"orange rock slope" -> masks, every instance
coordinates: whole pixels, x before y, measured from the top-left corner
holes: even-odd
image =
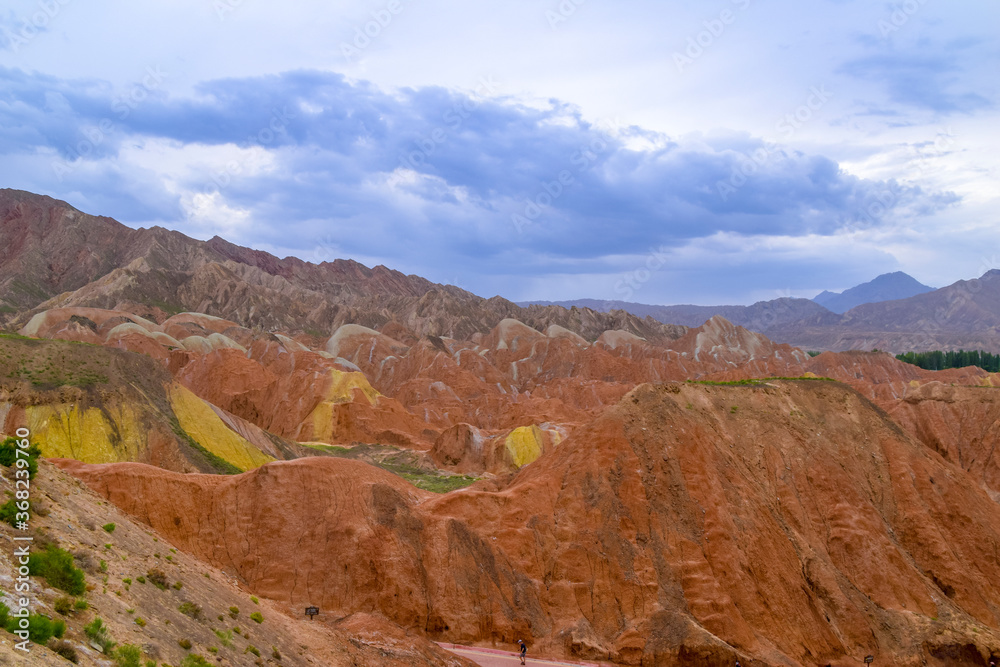
[[[485,482],[464,491],[433,497],[382,471],[352,461],[316,459],[274,463],[237,477],[179,475],[136,464],[90,466],[67,461],[60,464],[127,512],[147,522],[185,550],[233,573],[262,594],[293,605],[316,601],[341,615],[361,611],[382,615],[404,628],[447,642],[507,643],[527,635],[536,651],[632,664],[729,664],[738,655],[746,665],[856,665],[866,653],[878,655],[880,665],[979,665],[1000,647],[1000,514],[994,501],[966,472],[905,433],[872,403],[844,384],[819,381],[776,382],[755,386],[643,385],[511,479]]]

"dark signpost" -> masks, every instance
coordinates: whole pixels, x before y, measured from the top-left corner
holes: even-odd
[[[865,664],[870,664],[874,662],[874,656],[872,655],[867,655],[864,659]]]
[[[305,614],[312,620],[314,616],[319,615],[319,608],[314,606],[310,606],[305,609]]]

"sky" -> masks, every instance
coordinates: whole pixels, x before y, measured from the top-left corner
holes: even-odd
[[[261,0],[91,0],[7,0],[0,10],[0,186],[46,194],[134,227],[164,226],[203,240],[218,235],[235,243],[316,262],[345,257],[516,301],[591,298],[658,304],[737,304],[844,289],[898,269],[935,288],[1000,267],[1000,5],[994,1],[730,0],[695,1],[607,0],[375,0],[280,3]]]

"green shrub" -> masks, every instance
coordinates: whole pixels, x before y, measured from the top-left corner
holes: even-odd
[[[8,437],[0,445],[0,464],[7,467],[16,466],[16,462],[18,458],[26,459],[27,463],[26,469],[29,471],[29,479],[33,479],[37,473],[38,465],[38,459],[41,455],[41,451],[37,445],[30,445],[26,452],[28,457],[18,457],[17,450],[17,440]]]
[[[282,658],[282,657],[276,646],[272,646],[272,658],[280,662]]]
[[[125,644],[118,647],[114,653],[114,659],[117,667],[140,667],[141,655],[141,650],[139,646],[129,644]]]
[[[178,608],[179,611],[193,619],[198,620],[202,617],[202,610],[200,606],[190,601],[184,601]]]
[[[231,618],[235,619],[239,614],[239,608],[236,606],[230,606],[229,609],[229,614]]]
[[[162,570],[156,569],[152,569],[147,572],[146,576],[150,582],[154,584],[158,588],[165,591],[168,586],[166,575]]]
[[[258,657],[260,657],[260,652],[256,647],[252,645],[248,645],[245,650],[244,653],[245,655],[248,651]]]
[[[53,606],[56,612],[62,615],[67,615],[73,610],[73,600],[65,595],[55,600]]]
[[[99,571],[105,574],[108,570],[108,566],[106,561],[102,559],[99,564]]]
[[[141,627],[145,627],[148,623],[141,617],[136,617],[135,621],[134,622]]]
[[[75,664],[78,663],[78,656],[76,651],[72,644],[63,640],[54,641],[49,642],[48,647],[57,654]]]
[[[256,605],[260,604],[259,603],[258,597],[251,595],[250,600]]]
[[[146,578],[143,576],[138,576],[136,579],[137,582],[141,584],[145,584],[146,582]]]
[[[89,606],[88,602],[84,599],[77,599],[74,604],[74,609],[79,610],[86,610]]]
[[[191,640],[184,638],[177,641],[180,647],[186,650],[190,650],[192,646]]]
[[[102,526],[103,530],[104,530],[109,533],[113,533],[116,527],[116,523],[107,523]]]
[[[86,586],[83,571],[75,567],[72,555],[61,548],[50,545],[44,551],[29,555],[29,574],[45,577],[49,585],[64,591],[72,595],[81,595],[86,591]]]
[[[22,511],[17,506],[17,501],[13,498],[11,498],[2,505],[0,505],[0,520],[14,527],[17,527],[17,514]],[[30,513],[30,501],[27,508]],[[24,503],[28,501],[20,501]]]
[[[104,655],[110,655],[110,652],[116,644],[111,638],[107,628],[100,617],[96,617],[93,621],[84,628],[85,633],[92,641],[100,646]]]
[[[49,617],[38,614],[29,614],[27,621],[27,628],[30,641],[44,646],[52,637],[61,638],[65,630],[65,623],[61,621],[54,621]],[[12,633],[21,628],[19,619],[9,615],[9,609],[6,615],[5,629]]]
[[[176,590],[180,590],[183,586],[183,583],[180,581],[178,581],[173,584],[173,588]]]
[[[259,612],[253,612],[250,616],[251,620],[252,620],[259,624],[263,622],[263,617],[261,613]]]
[[[214,647],[209,647],[207,650],[214,655],[218,653],[218,648],[213,646]]]
[[[223,646],[227,648],[231,648],[233,644],[232,643],[232,638],[233,634],[231,630],[213,630],[214,633],[218,638]]]
[[[185,657],[181,663],[181,667],[211,667],[211,663],[201,656],[197,654],[190,654]]]

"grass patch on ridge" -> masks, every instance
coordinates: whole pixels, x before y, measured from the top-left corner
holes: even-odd
[[[732,381],[689,380],[684,381],[690,384],[697,384],[711,386],[761,386],[773,381],[815,381],[838,382],[836,379],[818,376],[800,376],[796,377],[779,377],[757,378],[751,378]]]

